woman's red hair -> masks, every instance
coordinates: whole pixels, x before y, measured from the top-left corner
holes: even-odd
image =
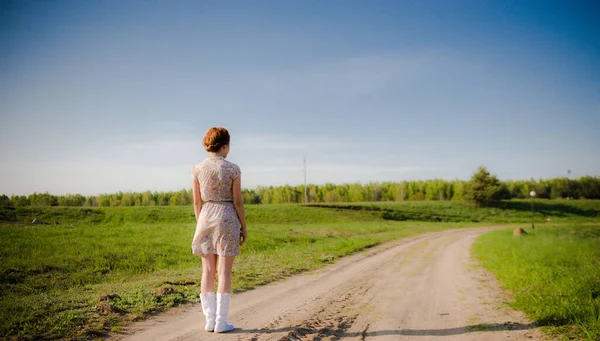
[[[230,136],[226,128],[220,127],[214,127],[209,129],[204,138],[203,143],[204,147],[207,152],[218,152],[224,145],[229,145],[230,141]]]

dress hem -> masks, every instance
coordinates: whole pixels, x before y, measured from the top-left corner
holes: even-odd
[[[216,255],[224,257],[239,256],[239,253],[230,255],[226,254],[221,254],[217,252],[205,252],[207,253],[199,252],[192,252],[192,254],[197,256],[208,255]]]

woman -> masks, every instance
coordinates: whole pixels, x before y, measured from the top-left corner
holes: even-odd
[[[227,323],[227,318],[231,293],[231,273],[235,256],[239,255],[239,247],[245,243],[247,234],[245,217],[241,191],[241,172],[239,167],[235,164],[225,160],[230,150],[230,136],[227,130],[221,127],[209,128],[203,140],[204,147],[210,156],[192,168],[192,185],[195,215],[197,223],[192,245],[192,253],[201,256],[203,270],[201,284],[201,306],[206,319],[205,330],[219,333],[233,330],[234,326]],[[218,288],[215,296],[214,285],[216,270],[218,268]]]

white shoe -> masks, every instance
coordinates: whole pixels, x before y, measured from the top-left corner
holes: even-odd
[[[214,333],[221,333],[230,331],[234,329],[233,325],[227,323],[227,318],[229,310],[229,306],[231,295],[231,293],[217,293],[217,300],[216,323],[214,329]]]
[[[216,318],[216,306],[217,304],[216,299],[216,295],[213,291],[209,293],[201,293],[200,295],[202,310],[204,314],[206,323],[205,326],[205,331],[213,332],[215,328]]]

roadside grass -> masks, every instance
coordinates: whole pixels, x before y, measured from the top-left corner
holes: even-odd
[[[18,213],[18,222],[0,224],[0,254],[3,260],[0,265],[0,336],[9,339],[99,338],[112,330],[118,330],[128,322],[182,303],[198,300],[201,261],[191,254],[191,240],[195,227],[192,207],[140,207],[99,209],[55,207],[34,209],[30,208]],[[246,290],[333,262],[340,257],[394,238],[460,226],[455,223],[403,222],[385,221],[370,212],[354,212],[309,208],[296,205],[248,206],[249,239],[234,267],[234,292]],[[31,225],[33,217],[55,224]]]
[[[600,223],[596,219],[596,223],[563,225],[550,227],[538,227],[534,230],[528,229],[529,234],[517,238],[512,236],[512,230],[502,230],[491,232],[480,237],[473,246],[473,252],[486,268],[492,272],[505,288],[513,293],[515,301],[509,304],[516,309],[523,310],[529,318],[539,325],[549,334],[560,339],[571,339],[600,340]]]

